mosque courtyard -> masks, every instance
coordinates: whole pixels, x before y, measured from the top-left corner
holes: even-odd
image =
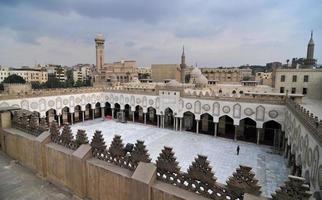
[[[75,124],[70,127],[75,135],[78,129],[85,129],[89,139],[91,141],[95,130],[101,130],[107,146],[109,146],[113,138],[116,134],[121,136],[124,144],[129,143],[134,143],[138,140],[144,140],[153,163],[154,163],[164,146],[172,147],[174,151],[182,171],[186,171],[189,166],[198,154],[207,156],[219,183],[225,183],[229,176],[233,174],[240,164],[252,167],[261,186],[263,196],[269,196],[287,179],[288,171],[285,159],[281,156],[273,153],[272,148],[268,146],[232,140],[223,138],[183,131],[184,132],[175,131],[168,129],[164,129],[153,126],[136,123],[121,123],[113,121],[104,121],[101,119],[97,119]],[[236,149],[239,144],[240,148],[240,154],[236,156]]]

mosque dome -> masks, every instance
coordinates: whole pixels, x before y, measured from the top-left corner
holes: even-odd
[[[201,70],[196,67],[191,71],[191,77],[200,77],[198,76],[202,75]]]
[[[175,80],[171,80],[165,85],[168,86],[175,87],[180,85],[181,84],[177,81]]]
[[[204,86],[208,84],[208,80],[201,72],[201,70],[195,67],[191,72],[191,76],[190,81],[192,83],[197,85],[195,86]]]

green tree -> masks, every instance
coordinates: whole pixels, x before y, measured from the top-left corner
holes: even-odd
[[[3,83],[21,83],[23,84],[27,82],[20,76],[15,74],[11,74],[13,75],[10,75],[4,79]]]
[[[54,74],[50,74],[49,76],[48,74],[48,80],[45,85],[46,88],[60,88],[62,87],[62,83],[58,80]]]
[[[77,80],[75,84],[75,87],[82,87],[83,86],[83,82],[81,80]]]
[[[31,82],[32,89],[39,89],[43,88],[43,86],[40,82],[36,81],[37,82]]]

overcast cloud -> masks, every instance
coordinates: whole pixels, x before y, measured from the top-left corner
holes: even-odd
[[[95,51],[94,38],[99,33],[103,33],[106,38],[105,53],[106,63],[126,59],[136,60],[139,66],[148,66],[154,63],[180,63],[181,46],[185,44],[187,63],[192,65],[217,67],[222,66],[238,66],[244,64],[263,64],[273,61],[283,61],[296,57],[305,57],[307,43],[309,39],[310,30],[314,29],[315,56],[321,64],[322,56],[322,0],[316,0],[200,0],[165,0],[159,1],[145,0],[28,0],[0,0],[0,65],[15,67],[25,65],[44,64],[51,63],[55,64],[72,65],[79,63],[95,63]]]

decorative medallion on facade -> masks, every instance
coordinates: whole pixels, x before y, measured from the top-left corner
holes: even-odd
[[[194,104],[194,111],[196,114],[200,114],[201,112],[201,102],[200,101],[196,101]]]
[[[268,114],[270,118],[274,118],[273,119],[278,117],[278,112],[275,110],[271,110],[271,112],[270,110]]]
[[[39,102],[39,110],[42,111],[46,111],[46,103],[45,99],[40,99]]]
[[[76,104],[80,104],[81,102],[81,98],[77,97],[76,100]]]
[[[237,105],[236,103],[233,107],[233,117],[238,118],[242,117],[241,116],[241,105],[237,103]]]
[[[261,105],[257,107],[256,110],[256,120],[260,121],[264,121],[265,115],[265,108]]]
[[[225,113],[229,113],[230,111],[230,107],[228,106],[223,106],[222,112],[223,111]]]
[[[214,102],[216,103],[213,103],[213,115],[215,116],[219,116],[220,114],[220,104],[218,102]]]
[[[147,99],[145,95],[143,98],[143,99],[142,103],[143,107],[147,107]]]
[[[118,102],[119,99],[118,96],[115,96],[114,98],[114,102]]]
[[[250,116],[254,114],[254,112],[252,108],[246,108],[244,109],[244,113],[246,116]]]
[[[70,96],[69,99],[69,105],[74,107],[75,106],[75,102],[73,101],[75,101],[75,97],[74,96]]]
[[[192,104],[191,103],[187,103],[186,106],[186,107],[189,111],[192,107]]]
[[[48,103],[49,108],[50,107],[54,107],[55,104],[54,100],[49,100]],[[22,108],[24,109],[23,106]]]
[[[105,101],[108,101],[109,100],[109,96],[107,94],[105,97]]]
[[[64,99],[63,102],[64,105],[68,105],[69,102],[68,99]]]
[[[35,110],[36,109],[38,109],[38,103],[34,102],[32,102],[30,106],[31,108]]]
[[[61,97],[57,97],[56,100],[56,107],[57,109],[61,109],[62,107],[62,101]]]
[[[154,103],[153,99],[149,99],[149,104],[151,107]]]
[[[141,103],[141,99],[137,98],[136,101],[137,104],[140,104]]]
[[[129,102],[129,97],[125,97],[125,104],[128,104]]]
[[[131,106],[135,106],[135,97],[133,96],[131,96],[130,102]]]
[[[91,102],[91,97],[89,96],[87,96],[86,99],[87,102]]]
[[[205,111],[209,111],[210,110],[210,106],[208,104],[204,104],[202,107],[203,110]]]

